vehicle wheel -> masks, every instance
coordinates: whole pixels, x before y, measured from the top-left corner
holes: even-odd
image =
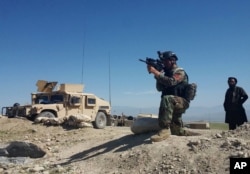
[[[14,103],[12,109],[9,111],[7,115],[8,115],[8,118],[13,118],[17,116],[18,116],[18,107],[21,105],[18,103]]]
[[[19,103],[15,103],[14,102],[13,107],[19,107],[21,105]]]
[[[55,115],[51,112],[46,111],[44,112],[43,112],[37,115],[36,118],[42,117],[51,118],[55,118]]]
[[[98,112],[94,122],[94,127],[98,129],[102,129],[106,126],[107,122],[107,120],[106,115],[102,112]]]

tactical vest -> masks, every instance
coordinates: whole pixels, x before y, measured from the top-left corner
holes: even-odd
[[[184,98],[189,102],[191,101],[189,100],[193,100],[196,94],[197,85],[194,83],[189,84],[188,81],[188,76],[186,72],[185,71],[185,75],[186,77],[183,82],[180,83],[174,86],[170,86],[165,88],[162,92],[162,96],[167,95],[171,95],[178,96]],[[164,74],[168,76],[173,76],[173,72],[170,73],[172,74]]]
[[[178,96],[184,98],[185,98],[185,92],[186,86],[189,84],[186,82],[182,82],[174,86],[168,87],[165,88],[162,92],[162,96],[167,95],[171,95]]]

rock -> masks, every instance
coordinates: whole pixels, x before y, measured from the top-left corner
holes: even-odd
[[[215,138],[222,138],[222,135],[219,133],[218,132],[215,136],[217,137]]]
[[[8,157],[26,157],[35,158],[39,158],[43,157],[46,153],[46,152],[36,145],[31,143],[15,141],[13,142],[11,142],[6,148],[7,153],[8,151]]]
[[[0,156],[8,156],[9,155],[6,149],[5,148],[1,148],[0,151]]]

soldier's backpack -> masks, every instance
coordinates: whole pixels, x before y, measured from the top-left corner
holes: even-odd
[[[186,83],[188,84],[184,84],[184,88],[182,88],[183,92],[182,93],[185,99],[189,101],[193,100],[195,98],[197,90],[197,84],[195,83]],[[182,69],[184,68],[178,68],[174,71],[181,70],[183,70],[184,71],[187,78],[187,81],[189,81],[189,79],[188,74]]]
[[[183,97],[189,101],[193,100],[195,98],[197,90],[197,84],[195,83],[188,83],[187,85],[186,83],[184,94],[185,97]],[[187,73],[185,72],[186,75],[189,82],[189,78]]]

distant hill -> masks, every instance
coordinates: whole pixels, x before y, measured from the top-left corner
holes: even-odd
[[[222,106],[217,106],[213,107],[190,107],[183,116],[183,120],[186,121],[200,121],[219,122],[224,122],[225,118],[225,114],[224,110]],[[115,115],[121,115],[123,112],[123,114],[128,116],[132,116],[136,117],[139,113],[152,114],[158,114],[158,107],[139,108],[137,107],[117,106],[112,106],[112,114]],[[248,117],[249,122],[250,120],[250,110],[247,108],[250,108],[250,104],[249,106],[243,106],[246,108],[246,112]]]

